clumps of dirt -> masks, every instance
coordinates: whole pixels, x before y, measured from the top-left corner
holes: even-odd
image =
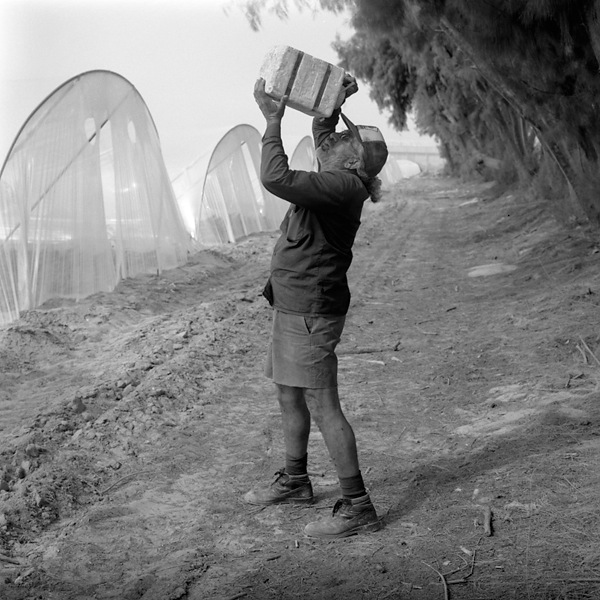
[[[239,324],[248,320],[258,326],[265,321],[250,317],[261,289],[252,282],[230,292],[223,300],[212,295],[205,282],[212,280],[214,285],[258,252],[256,247],[269,242],[265,240],[244,243],[218,251],[204,250],[194,255],[184,267],[168,271],[158,277],[143,276],[122,282],[113,294],[97,294],[78,303],[53,301],[38,309],[25,312],[19,320],[0,331],[3,389],[1,399],[5,402],[7,416],[0,455],[0,552],[11,553],[17,545],[28,542],[58,519],[66,519],[86,506],[102,500],[113,479],[118,479],[123,465],[141,462],[153,443],[163,444],[165,430],[176,430],[202,417],[202,406],[211,400],[198,398],[215,382],[233,369],[233,365],[255,350],[255,343],[238,334]],[[165,318],[172,312],[180,312],[179,318]],[[229,356],[223,356],[222,347],[227,345]],[[249,326],[246,338],[253,332]]]

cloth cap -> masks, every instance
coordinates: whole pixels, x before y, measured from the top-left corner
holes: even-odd
[[[341,112],[341,117],[351,133],[361,144],[364,150],[363,156],[364,170],[368,177],[375,177],[383,168],[387,160],[388,154],[388,149],[382,134],[376,126],[355,125]]]

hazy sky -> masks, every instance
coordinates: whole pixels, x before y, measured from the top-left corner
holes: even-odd
[[[206,140],[214,140],[215,130],[225,131],[240,123],[249,123],[262,131],[264,122],[251,94],[264,56],[275,45],[288,45],[335,64],[339,58],[330,46],[337,33],[344,40],[352,34],[345,17],[328,13],[294,12],[287,22],[265,13],[261,31],[253,32],[242,12],[232,0],[0,0],[0,164],[4,160],[22,124],[43,99],[68,79],[85,71],[100,69],[114,71],[129,80],[143,97],[157,126],[167,167],[173,176],[206,151]],[[359,93],[347,101],[346,112],[357,123],[378,125],[390,143],[419,143],[414,134],[398,133],[388,127],[388,115],[380,113],[369,97],[368,87],[362,85]],[[284,139],[296,140],[310,132],[310,117],[288,108],[283,125]]]

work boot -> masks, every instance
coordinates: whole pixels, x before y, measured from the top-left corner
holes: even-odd
[[[321,520],[309,523],[304,529],[306,536],[327,539],[333,539],[347,537],[362,532],[372,532],[381,529],[381,523],[368,494],[355,499],[348,499],[344,498],[337,501],[333,509],[332,515]]]
[[[309,504],[313,502],[313,489],[308,475],[296,476],[290,476],[283,469],[275,473],[276,479],[268,488],[259,490],[254,490],[247,492],[244,496],[244,501],[249,504],[265,506],[280,503]]]

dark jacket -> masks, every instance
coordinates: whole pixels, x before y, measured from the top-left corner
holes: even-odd
[[[348,170],[316,172],[296,171],[290,170],[281,139],[279,122],[268,125],[263,137],[261,179],[265,188],[275,195],[292,203],[281,225],[281,235],[275,246],[271,263],[271,274],[264,293],[273,307],[285,312],[303,315],[346,315],[351,297],[346,275],[352,260],[352,248],[358,228],[363,204],[368,197],[367,190],[356,172]],[[334,130],[338,120],[339,111],[335,111],[329,119],[313,119],[313,135],[316,147]]]

